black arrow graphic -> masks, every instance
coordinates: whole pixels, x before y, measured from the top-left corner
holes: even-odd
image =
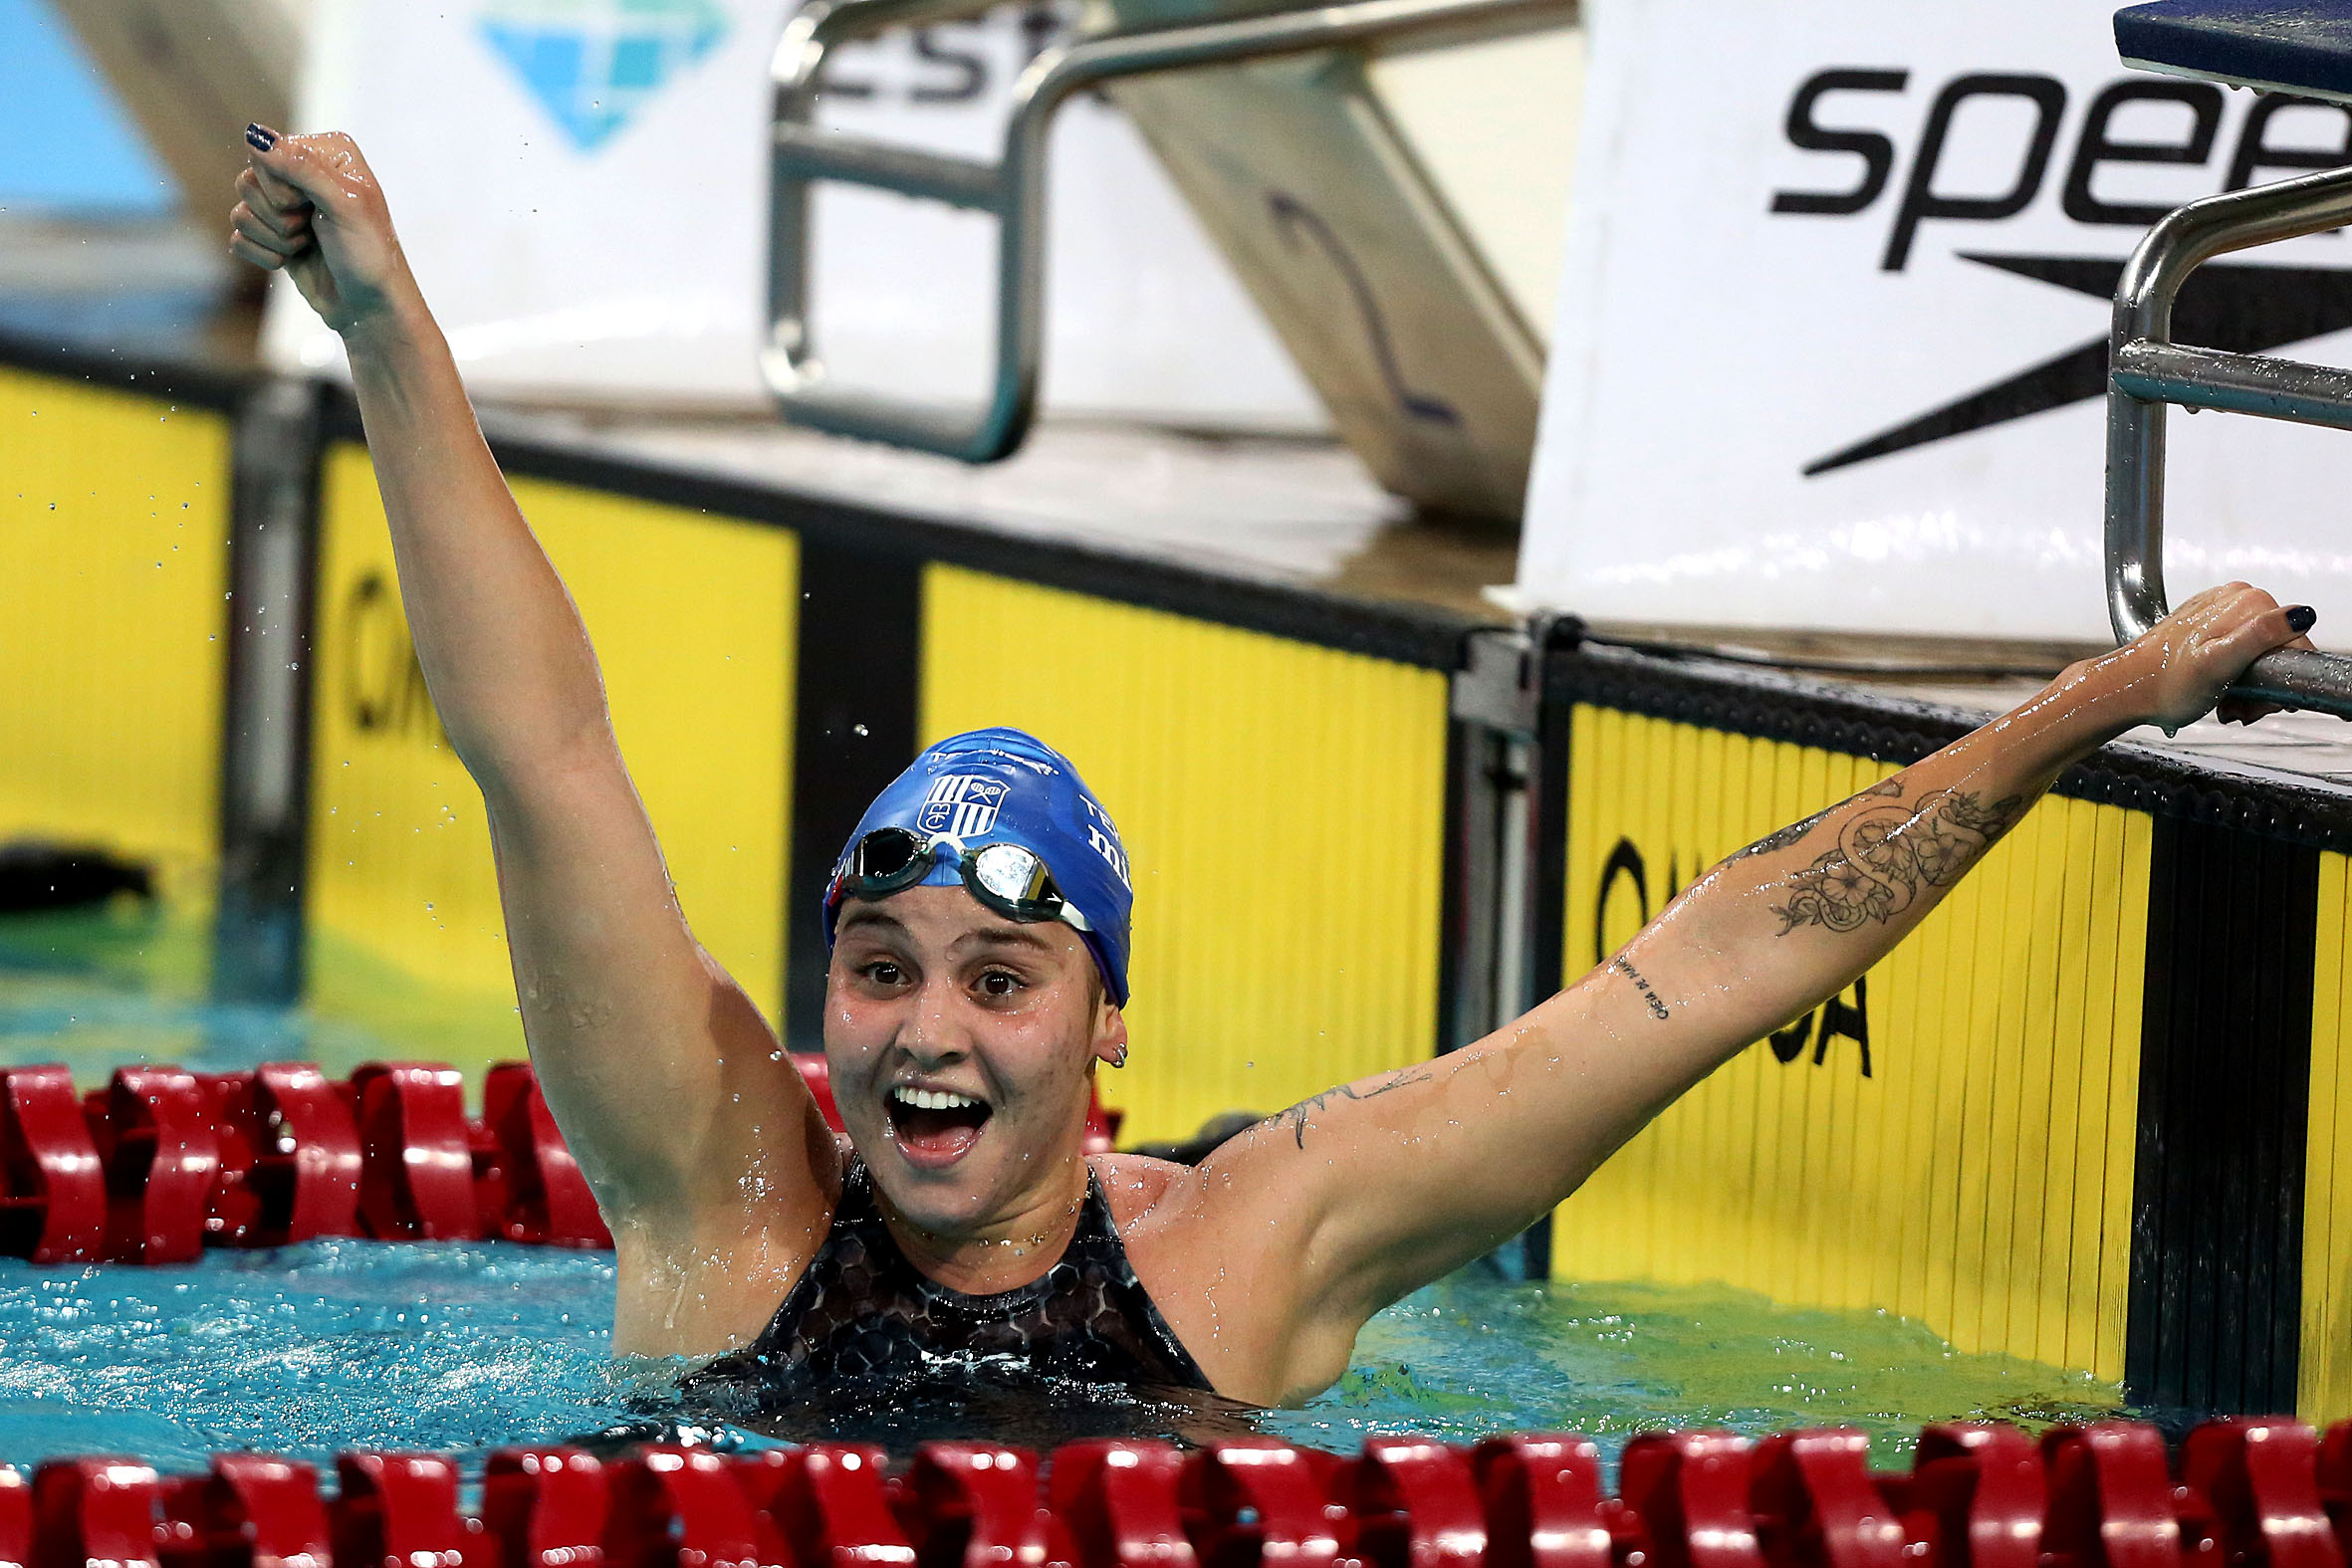
[[[2261,352],[2352,327],[2352,270],[2212,263],[2193,274],[2176,303],[2173,331],[2176,340],[2237,352]],[[1813,462],[1801,471],[1808,477],[2102,395],[2106,384],[2106,337],[2103,334],[2060,354]],[[1964,259],[2105,301],[2111,300],[2124,263],[2112,259],[1964,253]]]

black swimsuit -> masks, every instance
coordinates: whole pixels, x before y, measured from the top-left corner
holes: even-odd
[[[688,1388],[705,1393],[725,1387],[770,1411],[842,1379],[898,1381],[966,1370],[1023,1372],[1056,1378],[1167,1389],[1209,1390],[1209,1381],[1167,1324],[1129,1264],[1100,1183],[1091,1174],[1077,1230],[1061,1258],[1032,1283],[994,1295],[966,1295],[932,1281],[907,1259],[888,1232],[863,1162],[852,1162],[844,1175],[841,1196],[825,1241],[763,1333],[748,1349],[712,1361],[692,1377]]]

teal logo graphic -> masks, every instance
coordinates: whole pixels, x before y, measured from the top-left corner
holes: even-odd
[[[484,9],[480,23],[482,35],[518,74],[534,96],[581,150],[593,150],[631,119],[658,91],[708,53],[725,35],[729,16],[716,0],[503,0]]]

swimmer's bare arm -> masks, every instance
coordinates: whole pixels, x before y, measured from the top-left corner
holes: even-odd
[[[623,1278],[615,1349],[693,1353],[719,1349],[756,1331],[779,1291],[826,1203],[836,1155],[810,1096],[755,1007],[690,935],[613,738],[596,660],[571,598],[513,501],[479,430],[452,355],[407,268],[376,181],[347,136],[280,137],[240,178],[232,247],[249,263],[286,272],[345,342],[390,531],[409,630],[447,736],[486,797],[525,1032],[550,1100],[617,1234]],[[695,1266],[715,1253],[733,1254],[733,1269]],[[693,1275],[715,1271],[733,1284],[713,1290]],[[769,1231],[774,1267],[760,1267],[762,1234]]]
[[[1226,1278],[1246,1282],[1235,1300],[1284,1303],[1249,1315],[1258,1366],[1236,1376],[1229,1391],[1256,1398],[1294,1397],[1325,1385],[1343,1369],[1356,1329],[1380,1306],[1482,1253],[1551,1209],[1652,1117],[1741,1049],[1839,992],[1895,946],[2075,759],[2138,723],[2184,724],[2210,710],[2228,683],[2259,654],[2300,639],[2269,595],[2235,584],[2199,595],[2138,643],[2073,667],[2026,704],[1870,789],[1737,853],[1699,879],[1609,961],[1509,1027],[1448,1057],[1325,1092],[1228,1144],[1203,1167],[1199,1212]]]

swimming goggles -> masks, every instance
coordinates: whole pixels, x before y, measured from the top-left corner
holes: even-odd
[[[970,847],[952,835],[925,837],[905,827],[887,826],[868,831],[853,844],[837,868],[827,898],[832,905],[851,895],[875,900],[925,880],[940,845],[952,847],[964,886],[986,907],[1017,922],[1032,923],[1058,919],[1084,933],[1093,930],[1084,915],[1063,897],[1041,856],[1024,844],[999,841]]]

